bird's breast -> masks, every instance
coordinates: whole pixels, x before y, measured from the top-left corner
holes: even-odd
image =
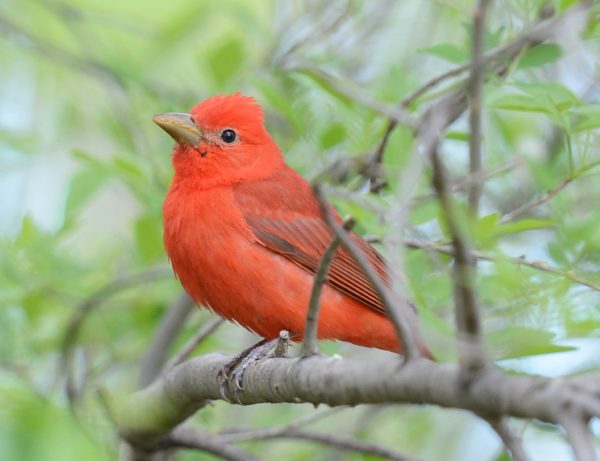
[[[203,303],[207,302],[207,293],[215,279],[221,279],[227,274],[231,276],[237,253],[242,245],[248,245],[252,235],[245,225],[243,218],[235,205],[231,192],[226,189],[220,189],[213,191],[194,191],[190,192],[172,187],[164,203],[163,210],[164,241],[166,250],[175,272],[186,290],[198,302]]]
[[[275,335],[282,329],[291,329],[288,320],[293,317],[295,330],[300,327],[308,301],[313,276],[284,257],[270,251],[258,242],[248,227],[240,211],[237,207],[231,192],[221,189],[219,193],[203,191],[199,193],[185,194],[178,190],[170,190],[163,208],[165,247],[174,270],[185,290],[198,303],[207,306],[223,317],[232,320],[265,337]]]

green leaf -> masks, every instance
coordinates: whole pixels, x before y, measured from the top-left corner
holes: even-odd
[[[439,316],[434,314],[426,309],[419,309],[419,316],[425,336],[426,336],[428,345],[432,348],[432,351],[437,360],[441,362],[448,361],[452,361],[456,360],[455,350],[453,346],[455,339],[453,326],[448,321],[444,320]]]
[[[445,134],[446,139],[459,141],[468,142],[470,138],[470,137],[469,133],[456,131],[449,131]]]
[[[490,50],[497,47],[500,44],[506,28],[502,26],[494,31],[486,30],[484,32],[484,50]],[[471,21],[461,23],[466,33],[466,41],[465,46],[469,54],[472,52],[471,44],[474,31],[473,24]]]
[[[502,449],[498,455],[494,460],[495,461],[510,461],[513,459],[510,455],[507,450],[503,449]]]
[[[331,123],[320,136],[320,143],[322,147],[326,150],[331,148],[339,144],[343,141],[346,136],[346,131],[345,126],[341,123]]]
[[[507,110],[530,112],[553,113],[552,107],[548,103],[547,101],[542,101],[527,95],[517,94],[506,94],[495,97],[487,102],[487,105],[492,108]]]
[[[71,222],[77,212],[90,200],[100,187],[106,181],[107,176],[102,172],[89,168],[85,168],[77,173],[72,179],[67,197],[65,209],[65,223]]]
[[[574,347],[557,345],[553,343],[555,335],[551,332],[539,329],[516,326],[509,326],[501,330],[491,333],[487,336],[487,340],[490,345],[496,360],[513,358],[544,354],[574,350]]]
[[[387,172],[392,169],[394,174],[399,173],[399,169],[403,166],[413,150],[414,146],[414,139],[410,130],[405,127],[398,127],[391,134],[386,147],[383,157],[383,164]]]
[[[73,156],[75,158],[91,168],[95,170],[102,171],[108,171],[107,166],[101,161],[93,155],[81,149],[72,149],[71,153]]]
[[[534,83],[522,82],[518,82],[513,84],[514,87],[523,91],[533,96],[545,97],[552,101],[555,105],[563,110],[576,104],[580,104],[581,100],[568,88],[561,84],[553,82],[538,82]]]
[[[528,218],[518,221],[509,223],[496,227],[494,231],[497,236],[501,235],[512,234],[526,231],[531,230],[548,228],[554,226],[556,223],[552,220],[546,220],[540,219]]]
[[[245,58],[245,48],[243,42],[236,37],[232,37],[224,42],[209,54],[208,61],[209,65],[208,67],[211,72],[216,83],[221,85],[225,82],[229,81],[232,77],[243,65]]]
[[[137,248],[141,260],[145,263],[153,262],[163,255],[162,231],[162,225],[160,216],[149,214],[137,219],[134,226]]]
[[[33,243],[40,234],[41,233],[36,225],[30,215],[25,215],[22,221],[22,226],[20,231],[15,241],[16,245],[24,248],[33,244]]]
[[[135,161],[123,155],[121,155],[116,157],[111,161],[117,171],[121,173],[125,177],[132,181],[143,180],[145,176],[144,172],[141,166]]]
[[[498,222],[500,218],[500,213],[492,213],[478,219],[475,228],[475,237],[477,240],[479,248],[488,248],[494,244],[494,238],[497,234]]]
[[[562,56],[562,50],[557,44],[541,44],[529,49],[525,52],[518,63],[518,67],[522,69],[538,67],[548,64],[557,60]]]
[[[572,126],[574,131],[580,131],[591,130],[600,128],[600,105],[588,105],[584,106],[573,108],[570,113],[573,118]]]
[[[487,106],[499,109],[523,111],[526,112],[538,112],[545,113],[549,115],[556,115],[572,107],[581,103],[580,99],[565,86],[557,83],[537,83],[533,84],[521,82],[513,83],[514,90],[500,89],[493,93],[486,99]]]
[[[67,409],[49,400],[42,394],[29,387],[30,383],[0,376],[0,404],[3,409],[3,421],[0,427],[1,452],[4,459],[37,461],[47,459],[49,452],[58,459],[83,459],[91,461],[103,461],[112,459],[105,446],[96,438],[101,439],[73,416]],[[107,423],[101,419],[97,427]]]
[[[311,69],[303,68],[297,68],[291,75],[291,77],[302,86],[307,88],[325,92],[326,93],[345,105],[347,110],[356,105],[356,101],[348,94],[334,86],[328,79],[319,73]],[[343,85],[354,86],[354,84],[348,82]]]
[[[304,128],[304,120],[302,116],[302,112],[298,111],[296,107],[292,104],[291,98],[286,97],[285,91],[281,89],[273,82],[264,80],[256,79],[254,82],[254,86],[260,91],[262,96],[278,111],[283,115],[288,122],[292,124],[294,128],[297,132],[302,133]]]
[[[439,206],[437,201],[433,200],[430,200],[425,203],[412,209],[409,217],[411,225],[417,225],[434,220],[439,214]]]
[[[464,62],[468,59],[469,55],[468,51],[466,49],[460,48],[455,45],[448,43],[441,43],[428,48],[422,48],[417,51],[432,55],[444,60],[454,63],[460,63]]]
[[[566,265],[570,263],[569,259],[565,253],[565,248],[561,243],[555,242],[549,242],[547,246],[547,250],[550,255],[558,264],[562,265]]]
[[[573,313],[571,309],[565,309],[563,316],[564,323],[567,335],[571,337],[600,337],[600,316],[583,318],[576,318],[576,314]],[[598,308],[596,308],[596,313],[599,313]]]
[[[563,12],[569,9],[579,2],[579,0],[556,0],[555,3],[556,4],[558,8],[558,12]]]

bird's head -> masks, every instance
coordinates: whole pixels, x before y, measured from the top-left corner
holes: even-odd
[[[230,184],[242,181],[255,180],[265,177],[283,162],[279,149],[265,129],[262,109],[254,98],[238,94],[222,95],[209,98],[193,107],[190,113],[165,113],[154,116],[152,120],[171,136],[176,142],[173,152],[173,161],[176,177],[195,179],[199,188]]]

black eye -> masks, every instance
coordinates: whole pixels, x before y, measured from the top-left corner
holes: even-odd
[[[237,136],[235,131],[231,129],[227,129],[221,132],[221,139],[226,143],[232,143],[236,140]]]

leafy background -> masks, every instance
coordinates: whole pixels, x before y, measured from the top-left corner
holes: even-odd
[[[187,0],[103,2],[95,0],[4,0],[0,6],[0,447],[2,460],[68,459],[114,460],[120,448],[102,395],[123,396],[135,388],[139,362],[163,313],[180,293],[162,249],[161,204],[170,179],[170,141],[149,119],[153,113],[185,110],[209,95],[241,91],[255,96],[265,108],[267,124],[290,164],[309,179],[320,178],[333,186],[332,198],[340,210],[358,218],[361,233],[380,238],[395,232],[392,215],[402,187],[398,179],[415,146],[409,130],[395,130],[384,154],[386,188],[370,195],[359,170],[382,137],[387,119],[358,103],[354,94],[393,104],[436,75],[470,59],[471,0],[341,2],[228,0],[219,2]],[[523,52],[503,80],[492,78],[485,86],[484,138],[487,179],[480,217],[463,216],[474,247],[492,259],[481,263],[477,283],[484,307],[484,324],[489,350],[500,366],[518,373],[565,375],[600,368],[600,230],[598,166],[600,112],[598,7],[594,7],[585,25],[562,29],[559,38]],[[490,428],[461,411],[401,406],[376,406],[347,409],[313,425],[316,429],[340,431],[431,460],[507,459]],[[450,258],[435,251],[406,250],[404,256],[411,292],[421,312],[426,333],[438,357],[453,360]],[[206,429],[279,426],[315,412],[309,405],[260,405],[244,408],[218,402],[193,417]],[[534,25],[542,11],[563,12],[576,1],[521,0],[494,4],[486,39],[488,49],[503,45]],[[440,245],[448,239],[425,170],[410,208],[407,236]],[[287,441],[245,442],[244,447],[266,459],[364,459],[360,455],[339,453],[315,444]],[[75,409],[69,409],[61,360],[67,328],[74,315],[91,302],[93,306],[76,341],[74,363],[81,400]],[[531,423],[516,423],[535,459],[569,459],[561,436],[554,428]],[[452,126],[443,143],[443,153],[459,193],[468,169],[468,130],[464,117]],[[255,339],[236,325],[224,325],[195,351],[237,352]],[[506,214],[564,183],[564,188],[553,198],[506,223]],[[194,313],[173,348],[173,352],[212,315],[203,309]],[[363,356],[382,352],[325,342],[324,353]],[[458,85],[452,81],[411,104],[416,113]],[[179,459],[213,459],[209,454],[186,452]],[[323,78],[318,69],[334,76],[340,87]],[[538,267],[525,266],[510,258],[523,258]]]

